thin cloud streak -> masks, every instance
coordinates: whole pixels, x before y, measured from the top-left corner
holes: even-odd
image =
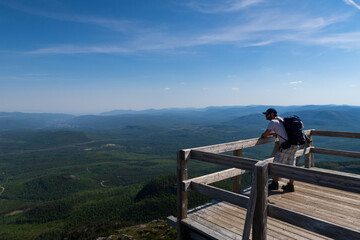
[[[360,5],[359,5],[352,0],[344,0],[344,1],[346,4],[355,6],[356,8],[360,10]]]
[[[66,14],[47,11],[37,9],[20,4],[15,2],[10,2],[12,3],[0,1],[0,5],[6,6],[13,9],[33,15],[44,17],[60,21],[75,22],[94,25],[109,29],[114,31],[125,32],[130,31],[134,29],[138,29],[140,30],[137,23],[133,21],[125,20],[120,20],[101,18],[90,16],[81,15],[73,14]]]
[[[223,44],[234,45],[237,47],[260,47],[281,42],[294,42],[302,44],[311,44],[342,48],[360,48],[358,33],[348,33],[333,35],[326,32],[327,27],[346,21],[351,15],[347,15],[328,17],[310,17],[303,15],[286,14],[276,11],[267,11],[261,12],[257,11],[257,13],[242,21],[230,26],[228,26],[193,35],[187,34],[181,35],[168,32],[162,32],[150,30],[146,31],[132,30],[138,32],[137,34],[129,34],[130,42],[114,43],[95,46],[77,45],[62,45],[32,50],[27,52],[29,54],[71,54],[92,53],[115,54],[130,54],[138,52],[153,52],[166,51],[199,46]],[[86,18],[89,24],[92,18]],[[104,25],[112,21],[104,21]],[[337,43],[347,43],[345,46]],[[102,21],[97,21],[98,25]]]
[[[329,46],[334,48],[353,49],[359,49],[360,47],[360,32],[350,32],[348,33],[330,34],[326,36],[313,37],[309,39],[303,39],[303,41],[309,44],[324,45]]]
[[[91,53],[114,54],[127,54],[132,52],[132,51],[128,49],[115,46],[87,46],[67,45],[65,46],[59,46],[48,48],[44,48],[27,52],[27,54],[72,54]]]
[[[193,1],[187,4],[187,6],[196,11],[209,14],[219,13],[226,12],[235,12],[243,9],[256,4],[263,2],[265,0],[228,0],[226,1],[219,1],[219,3],[210,3],[207,1]]]
[[[288,84],[292,85],[298,85],[304,83],[301,81],[293,81]]]

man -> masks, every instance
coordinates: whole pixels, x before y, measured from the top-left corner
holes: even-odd
[[[288,140],[288,137],[284,126],[282,122],[284,120],[277,116],[277,112],[274,108],[270,108],[265,112],[263,112],[266,118],[266,119],[270,121],[268,125],[267,130],[260,136],[263,138],[270,136],[278,136],[279,142],[281,146],[277,152],[274,157],[274,163],[285,164],[295,166],[296,163],[295,158],[296,160],[295,154],[298,149],[298,145],[290,145],[286,147],[282,144]],[[279,177],[273,175],[273,180],[271,184],[267,187],[271,190],[278,190],[279,186],[278,181]],[[290,192],[294,192],[294,180],[290,179],[287,185],[282,186],[282,190]]]

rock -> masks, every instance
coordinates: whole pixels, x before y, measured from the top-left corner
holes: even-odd
[[[154,220],[150,223],[159,223],[164,221],[157,219],[155,220]]]
[[[139,234],[143,236],[147,236],[148,235],[153,232],[150,230],[144,229],[137,232],[139,233]]]
[[[161,239],[165,238],[168,233],[169,233],[170,229],[168,229],[160,236],[160,240]]]
[[[118,240],[119,238],[118,237],[114,235],[109,235],[111,236],[107,237],[107,240]]]
[[[157,225],[152,227],[155,229],[162,229],[166,227],[165,225]]]
[[[134,240],[136,239],[131,236],[123,234],[124,235],[122,235],[117,239],[120,240]]]

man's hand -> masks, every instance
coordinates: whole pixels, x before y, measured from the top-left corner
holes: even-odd
[[[265,138],[269,136],[272,136],[277,135],[275,133],[268,129],[260,136],[263,138]]]

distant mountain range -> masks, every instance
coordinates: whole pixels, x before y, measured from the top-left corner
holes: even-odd
[[[23,113],[17,112],[13,113],[3,112],[0,113],[0,131],[4,131],[24,129],[63,129],[96,130],[118,129],[130,126],[153,126],[172,127],[189,125],[202,126],[212,126],[237,127],[264,126],[264,117],[261,113],[266,110],[269,106],[257,105],[249,106],[234,106],[197,108],[159,109],[161,110],[151,109],[138,111],[128,110],[116,110],[102,113],[98,115],[87,115],[77,116],[65,114],[37,113]],[[360,129],[359,125],[360,117],[360,107],[356,106],[340,105],[306,105],[302,106],[272,106],[277,109],[280,116],[286,116],[295,114],[300,116],[303,120],[306,129],[310,128],[334,130],[355,130]]]

